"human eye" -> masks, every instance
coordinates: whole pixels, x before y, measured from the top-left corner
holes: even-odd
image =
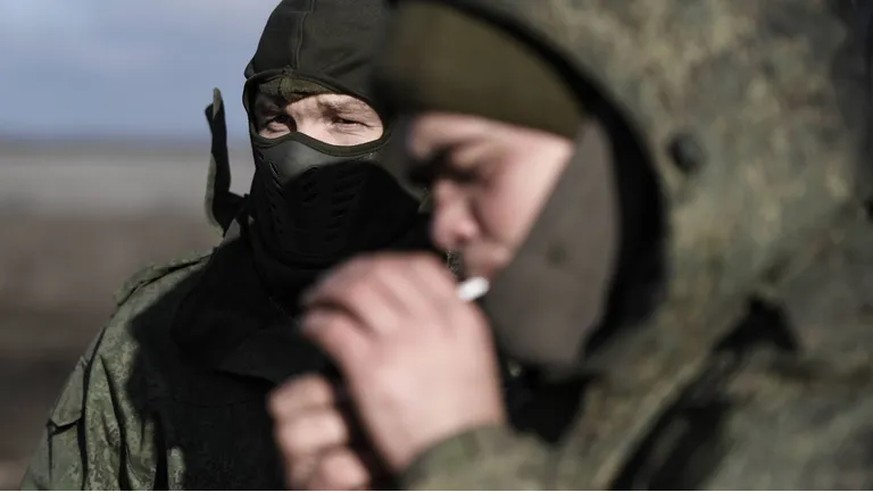
[[[343,129],[359,129],[363,128],[368,127],[364,122],[357,119],[341,115],[334,115],[332,119],[331,123],[336,126]]]
[[[294,131],[296,126],[294,120],[290,115],[283,113],[275,113],[271,114],[265,115],[263,123],[260,132],[262,136],[269,138],[276,138],[287,134]]]
[[[289,127],[293,125],[294,121],[292,117],[286,114],[276,114],[269,117],[267,121],[267,125],[272,125],[276,127],[282,126],[283,127]]]
[[[427,156],[422,158],[411,158],[408,174],[409,179],[415,184],[423,186],[430,186],[439,178],[447,178],[454,181],[458,179],[461,173],[454,164],[452,154],[454,149],[451,147],[446,147],[435,150]]]

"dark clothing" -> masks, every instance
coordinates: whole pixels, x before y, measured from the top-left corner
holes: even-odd
[[[494,0],[402,0],[395,22],[417,21],[417,29],[395,29],[414,44],[446,29],[462,14],[529,47],[574,89],[586,114],[610,132],[613,180],[589,180],[579,171],[592,163],[579,154],[587,127],[581,125],[576,151],[510,265],[496,277],[483,303],[502,351],[525,362],[527,372],[510,379],[507,400],[511,425],[473,430],[428,449],[402,478],[408,488],[495,489],[711,488],[724,489],[870,488],[873,426],[873,225],[870,220],[870,197],[853,194],[857,180],[869,192],[869,96],[858,41],[835,2],[634,0],[540,0],[531,3]],[[603,317],[593,324],[584,301],[598,285],[588,260],[604,209],[579,205],[591,188],[613,185],[618,193],[620,242]],[[402,83],[424,74],[392,73],[392,69],[418,70],[400,41],[394,39],[380,80]],[[456,109],[438,106],[451,83],[428,85],[427,109]],[[430,22],[422,13],[438,7],[452,12]],[[528,339],[551,340],[536,354]],[[483,90],[479,105],[502,100]],[[439,80],[466,78],[447,69]],[[514,113],[495,116],[516,124]]]
[[[380,166],[379,152],[391,136],[387,129],[377,141],[344,147],[323,143],[295,132],[277,139],[264,139],[251,127],[256,172],[251,194],[246,199],[230,194],[223,106],[218,92],[206,114],[213,132],[213,159],[206,205],[212,221],[228,231],[222,244],[210,252],[144,270],[130,281],[119,297],[117,311],[77,366],[50,415],[45,434],[24,481],[24,487],[75,489],[282,489],[283,477],[264,400],[270,390],[286,379],[304,373],[332,373],[326,357],[298,333],[298,296],[321,274],[356,253],[385,249],[428,249],[426,217],[418,213],[419,204]],[[373,52],[384,30],[382,23],[387,11],[380,0],[283,0],[272,14],[247,73],[246,104],[259,85],[272,79],[313,82],[327,92],[356,95],[373,104],[366,86]]]
[[[758,299],[749,305],[746,318],[703,358],[670,352],[670,344],[639,339],[623,348],[627,351],[607,361],[596,377],[557,388],[542,382],[520,389],[523,396],[513,427],[480,429],[446,441],[422,456],[406,475],[405,487],[436,489],[799,489],[868,489],[872,487],[870,435],[873,431],[873,372],[870,365],[873,334],[870,314],[873,296],[873,227],[862,221],[809,260],[807,268],[784,286],[784,298]]]
[[[317,349],[299,335],[295,318],[270,299],[255,272],[247,230],[235,222],[223,243],[210,254],[194,256],[147,269],[134,276],[119,294],[117,311],[78,364],[51,413],[42,441],[25,477],[24,488],[81,489],[279,489],[285,487],[264,400],[272,388],[293,375],[330,370]],[[305,288],[313,277],[302,276],[298,289]]]

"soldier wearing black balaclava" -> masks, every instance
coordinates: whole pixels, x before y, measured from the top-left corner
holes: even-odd
[[[283,483],[265,407],[265,395],[274,385],[301,373],[331,371],[321,353],[297,334],[298,295],[326,268],[356,253],[385,249],[427,248],[424,218],[417,203],[382,165],[382,153],[392,131],[367,83],[386,14],[379,0],[285,0],[275,9],[266,26],[255,55],[247,67],[243,103],[249,113],[251,142],[256,169],[249,196],[239,197],[229,193],[222,102],[218,94],[207,114],[214,136],[207,205],[209,216],[224,232],[224,240],[215,250],[147,269],[134,276],[117,295],[118,310],[74,370],[53,410],[24,483],[25,487],[79,489],[223,488],[240,489],[278,489]],[[377,140],[350,146],[333,145],[295,131],[274,139],[260,136],[254,102],[260,94],[289,105],[306,98],[331,94],[350,95],[379,112],[385,130]]]
[[[373,2],[351,4],[347,2],[297,2],[283,2],[272,15],[255,55],[245,72],[247,78],[243,99],[250,116],[250,131],[256,169],[251,191],[252,243],[259,272],[268,284],[288,288],[282,274],[290,270],[319,271],[353,254],[403,242],[418,218],[417,202],[401,190],[399,183],[379,164],[392,129],[387,123],[381,139],[353,146],[331,145],[296,131],[274,140],[259,136],[253,120],[253,102],[256,92],[290,101],[320,94],[333,93],[353,96],[379,110],[369,85],[370,65],[378,39],[372,28],[383,21],[384,12]]]

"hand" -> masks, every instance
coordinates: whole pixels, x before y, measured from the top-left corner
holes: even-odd
[[[333,272],[303,298],[306,314],[303,320],[304,333],[333,358],[341,371],[358,415],[372,442],[391,472],[401,472],[422,452],[444,439],[478,426],[503,423],[505,419],[499,376],[492,339],[484,316],[474,304],[461,301],[457,296],[455,282],[447,268],[431,255],[395,253],[355,259]]]
[[[335,387],[322,376],[306,376],[289,381],[272,393],[269,402],[269,410],[275,421],[274,436],[284,462],[287,486],[292,489],[313,489],[317,490],[334,489],[368,489],[374,485],[375,478],[380,474],[371,450],[363,451],[354,447],[354,428],[351,424],[348,412],[343,411],[339,405]]]

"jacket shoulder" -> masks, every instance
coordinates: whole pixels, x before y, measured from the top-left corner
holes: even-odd
[[[23,484],[24,488],[118,488],[123,482],[134,488],[153,488],[163,451],[151,444],[158,430],[146,410],[147,401],[162,378],[146,364],[167,346],[146,348],[142,338],[147,334],[160,340],[167,339],[168,327],[176,306],[195,278],[195,274],[205,263],[210,254],[192,254],[165,263],[144,268],[127,280],[116,296],[117,307],[113,315],[80,359],[49,414],[48,423],[38,450],[31,463]],[[127,455],[120,450],[136,447],[138,453]]]
[[[873,458],[873,449],[869,444],[873,431],[873,367],[866,361],[802,361],[772,362],[763,370],[752,370],[739,374],[730,384],[726,395],[734,406],[723,423],[723,436],[720,445],[725,455],[706,484],[707,488],[807,488],[847,489],[868,488],[873,486],[873,470],[868,466]]]
[[[131,276],[123,283],[121,288],[116,291],[114,299],[117,306],[121,306],[127,301],[139,290],[145,286],[156,282],[172,274],[181,270],[190,270],[203,265],[211,255],[211,252],[198,252],[188,254],[161,264],[152,264],[142,268]]]
[[[52,420],[59,425],[68,425],[80,419],[84,400],[85,387],[94,383],[93,373],[96,365],[100,371],[108,372],[120,378],[129,376],[140,344],[134,331],[149,328],[143,324],[147,317],[151,328],[157,328],[158,320],[155,313],[166,319],[170,317],[175,303],[173,299],[181,296],[173,293],[180,290],[181,284],[204,264],[209,255],[200,253],[183,256],[165,263],[147,266],[129,278],[115,296],[117,307],[109,320],[80,359],[75,371],[52,411]],[[116,400],[117,395],[104,400],[108,402]]]
[[[651,427],[651,431],[628,458],[614,485],[620,489],[644,488],[693,489],[863,489],[873,487],[873,471],[869,467],[873,454],[869,442],[873,432],[873,368],[867,359],[841,360],[803,359],[795,354],[761,350],[754,354],[733,360],[736,364],[714,363],[710,373],[688,388],[679,400],[672,403]]]
[[[163,353],[171,350],[170,331],[178,307],[185,295],[192,289],[198,278],[197,274],[207,265],[210,255],[201,253],[184,256],[168,262],[145,267],[128,279],[116,295],[117,307],[101,334],[90,358],[98,360],[104,369],[123,377],[129,376],[134,366],[164,358]]]

